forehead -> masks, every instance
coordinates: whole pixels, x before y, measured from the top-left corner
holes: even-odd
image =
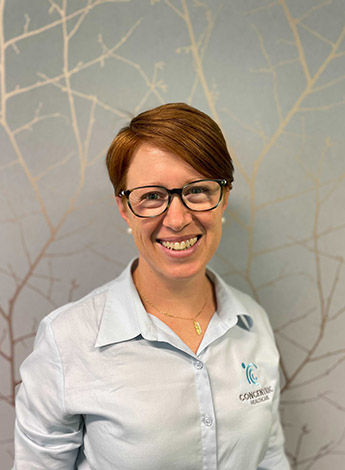
[[[127,174],[127,187],[129,188],[137,186],[141,186],[154,184],[161,185],[168,187],[173,187],[182,186],[191,181],[204,178],[205,176],[201,174],[179,156],[171,152],[157,148],[151,144],[144,143],[135,152]]]

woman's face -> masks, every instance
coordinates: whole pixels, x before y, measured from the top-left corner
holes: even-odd
[[[224,190],[223,199],[217,208],[207,212],[194,212],[185,207],[178,196],[174,196],[167,211],[161,215],[154,218],[138,218],[130,211],[124,198],[116,198],[121,215],[132,229],[133,237],[139,253],[139,262],[138,269],[141,275],[145,275],[148,279],[163,278],[173,280],[189,279],[199,275],[204,275],[206,265],[215,253],[221,237],[222,216],[228,200],[229,190]],[[173,153],[167,152],[144,142],[136,151],[128,171],[126,188],[131,189],[139,186],[152,185],[160,185],[169,189],[181,187],[188,183],[205,177]],[[163,246],[169,243],[184,242],[192,246],[177,250]],[[198,242],[193,244],[196,237]]]

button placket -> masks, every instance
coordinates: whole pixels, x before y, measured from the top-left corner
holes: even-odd
[[[200,413],[203,456],[203,470],[217,470],[217,454],[216,427],[214,406],[210,381],[206,365],[205,363],[199,360],[194,360],[193,363],[195,375],[195,379]]]

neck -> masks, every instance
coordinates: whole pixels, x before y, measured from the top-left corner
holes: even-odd
[[[211,290],[211,284],[206,275],[206,270],[190,278],[184,279],[177,279],[165,278],[157,273],[145,270],[139,260],[139,264],[133,274],[133,279],[137,289],[143,293],[152,303],[163,304],[166,308],[170,305],[182,304],[186,305],[199,305],[202,301]]]
[[[196,353],[209,322],[216,309],[216,299],[212,283],[206,275],[206,270],[201,271],[194,276],[182,279],[170,278],[163,277],[161,273],[149,269],[145,269],[146,265],[139,263],[133,274],[133,279],[138,291],[145,309],[151,314],[157,317],[162,321],[170,328]]]

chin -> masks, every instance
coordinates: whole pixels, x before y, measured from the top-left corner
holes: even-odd
[[[206,264],[198,262],[191,264],[183,265],[183,264],[175,266],[166,266],[162,269],[161,273],[165,277],[172,280],[187,280],[195,277],[205,272],[206,268]]]

